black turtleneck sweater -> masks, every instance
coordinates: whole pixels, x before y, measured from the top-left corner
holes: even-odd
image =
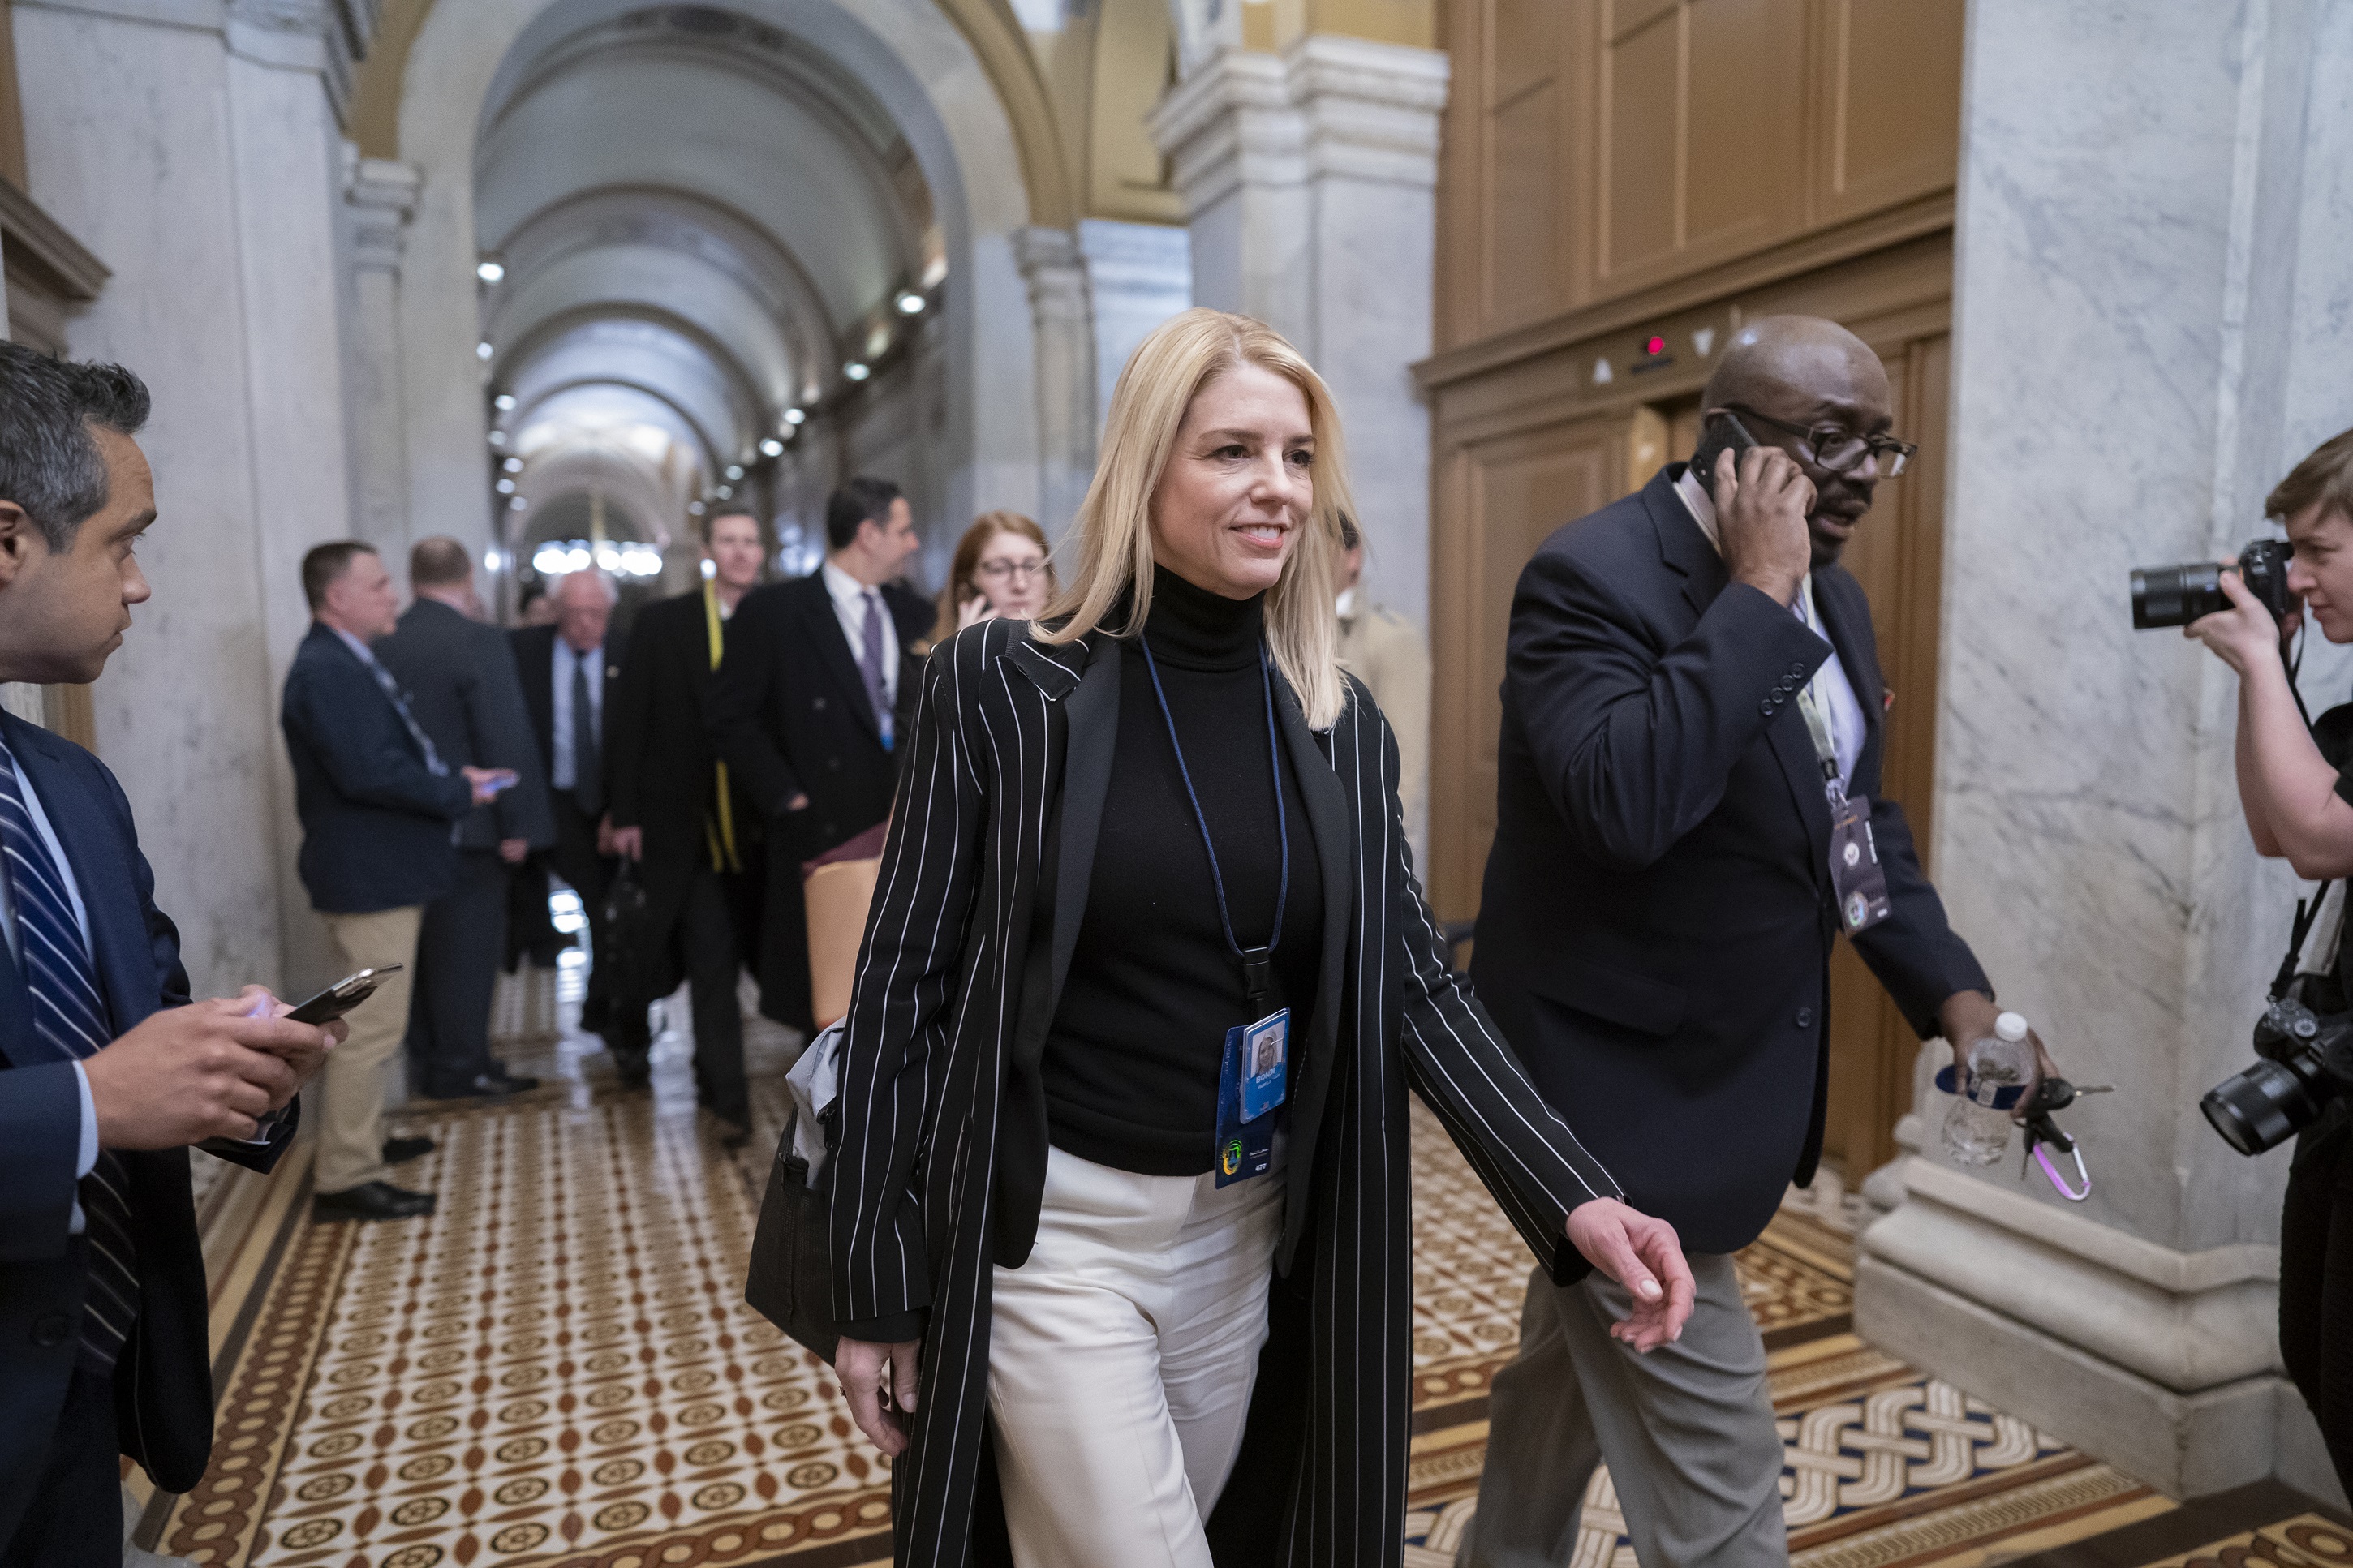
[[[1208,858],[1144,657],[1132,640],[1121,647],[1120,719],[1083,921],[1041,1063],[1052,1144],[1085,1159],[1142,1174],[1191,1176],[1212,1169],[1217,1092],[1227,1029],[1250,1022],[1240,966],[1222,934]],[[1237,939],[1245,948],[1267,942],[1274,921],[1281,861],[1261,660],[1263,598],[1228,600],[1158,569],[1145,632],[1213,843]],[[1316,994],[1324,917],[1321,868],[1297,781],[1278,731],[1276,747],[1290,844],[1289,889],[1273,971],[1291,1012],[1293,1062],[1298,1061]]]

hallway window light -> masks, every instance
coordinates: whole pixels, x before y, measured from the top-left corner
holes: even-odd
[[[516,483],[512,479],[501,477],[496,483],[494,488],[499,494],[511,495],[516,491]]]
[[[485,258],[479,261],[476,270],[478,278],[482,283],[494,285],[501,281],[505,275],[505,269],[501,262],[493,258]]]
[[[493,357],[495,352],[493,344],[486,340],[478,342],[476,352],[478,359],[487,362]]]
[[[744,470],[741,465],[730,465],[724,471],[724,478],[731,482],[741,479],[744,476]]]
[[[847,378],[855,383],[866,381],[871,373],[870,367],[862,362],[853,361],[844,364],[843,373]]]
[[[895,302],[897,310],[903,315],[912,317],[922,313],[926,308],[927,302],[922,294],[908,289],[898,296]]]
[[[806,411],[800,407],[795,406],[786,409],[782,416],[786,426],[797,427],[802,425],[807,417]]]
[[[512,411],[517,405],[517,401],[513,395],[502,392],[494,398],[494,407],[502,412]]]
[[[759,450],[765,457],[772,458],[781,456],[785,449],[784,442],[775,437],[763,438],[759,445]]]

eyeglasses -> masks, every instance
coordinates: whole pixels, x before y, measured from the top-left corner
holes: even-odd
[[[1029,580],[1042,574],[1049,567],[1044,560],[999,560],[981,561],[975,569],[978,576],[993,581],[1011,579]]]
[[[1814,462],[1829,472],[1843,474],[1860,466],[1867,455],[1877,458],[1880,479],[1892,479],[1904,472],[1918,446],[1883,435],[1859,435],[1831,423],[1807,427],[1769,416],[1744,405],[1726,405],[1726,411],[1803,439]]]

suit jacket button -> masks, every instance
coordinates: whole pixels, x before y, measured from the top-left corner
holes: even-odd
[[[52,1313],[44,1315],[35,1320],[31,1327],[31,1341],[37,1347],[50,1348],[65,1342],[71,1331],[71,1321],[66,1314]]]
[[[1792,663],[1788,673],[1793,678],[1801,678],[1805,673],[1805,668],[1802,662]]]
[[[1800,1007],[1796,1013],[1794,1018],[1794,1026],[1801,1029],[1810,1026],[1814,1020],[1813,1011],[1808,1007]]]
[[[1775,711],[1776,702],[1769,697],[1760,701],[1759,710],[1761,714],[1769,716]]]

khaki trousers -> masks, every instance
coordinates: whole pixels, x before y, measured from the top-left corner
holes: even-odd
[[[416,962],[422,906],[412,906],[366,913],[322,915],[341,957],[343,973],[398,964],[372,997],[346,1016],[350,1037],[330,1053],[320,1075],[322,1129],[313,1187],[321,1194],[341,1193],[390,1176],[382,1158],[384,1109],[387,1093],[387,1068],[403,1044],[410,1011],[411,978]]]
[[[1282,1215],[1282,1180],[1271,1174],[1217,1190],[1214,1177],[1155,1177],[1119,1171],[1050,1149],[1037,1242],[1020,1268],[994,1268],[988,1397],[1012,1554],[1020,1568],[1212,1568],[1204,1523],[1238,1457],[1260,1353],[1267,1336],[1267,1300]]]

